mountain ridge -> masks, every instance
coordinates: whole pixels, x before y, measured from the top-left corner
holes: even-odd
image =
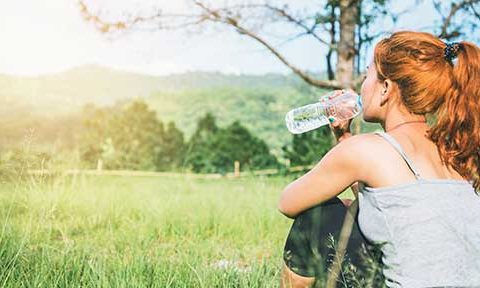
[[[321,91],[306,84],[298,77],[292,74],[240,75],[225,74],[217,72],[192,72],[162,76],[146,75],[117,70],[95,65],[88,65],[68,70],[61,73],[30,77],[0,74],[0,112],[0,118],[11,123],[21,123],[20,117],[47,117],[53,120],[61,119],[59,115],[73,116],[79,113],[84,105],[107,106],[117,103],[124,103],[139,99],[143,100],[156,112],[159,119],[165,122],[173,121],[185,134],[186,139],[193,134],[198,118],[211,111],[217,119],[219,126],[225,126],[234,121],[238,120],[254,133],[263,139],[268,139],[269,144],[278,154],[282,145],[287,144],[291,137],[284,127],[284,116],[287,111],[295,106],[307,104],[318,99],[315,95]],[[19,126],[11,129],[24,129]]]
[[[275,87],[279,88],[294,85],[299,85],[302,81],[296,76],[291,74],[239,75],[216,72],[189,72],[159,76],[137,73],[95,65],[87,65],[70,69],[63,72],[36,76],[19,76],[4,74],[0,74],[0,98],[6,98],[11,100],[15,98],[25,101],[34,106],[41,106],[41,101],[50,106],[55,103],[63,105],[71,105],[76,106],[91,103],[101,105],[109,105],[119,100],[150,96],[151,93],[159,91],[174,91],[194,89],[207,89],[221,87],[245,87],[261,89],[267,87]]]

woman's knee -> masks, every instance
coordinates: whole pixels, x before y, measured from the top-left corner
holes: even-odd
[[[315,280],[315,278],[314,277],[304,276],[298,274],[292,271],[288,266],[284,264],[282,269],[281,278],[281,288],[311,287]]]
[[[331,236],[337,239],[347,209],[339,199],[335,197],[302,213],[296,217],[288,235],[284,249],[284,260],[287,266],[294,272],[300,275],[309,275],[313,276],[324,271],[328,265],[331,255],[334,251],[330,244]]]
[[[346,213],[347,209],[339,198],[335,197],[325,202],[311,208],[299,214],[294,220],[287,238],[286,246],[295,246],[306,247],[313,241],[319,240],[318,237],[322,238],[329,234],[335,234],[339,232],[341,224]]]

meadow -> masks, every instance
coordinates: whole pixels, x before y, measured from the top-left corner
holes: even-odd
[[[281,157],[282,146],[291,142],[291,136],[284,127],[283,116],[288,109],[308,103],[320,93],[293,76],[229,76],[205,73],[158,78],[86,67],[79,70],[40,79],[20,78],[0,75],[0,82],[14,90],[1,92],[0,127],[4,136],[0,140],[0,287],[278,287],[284,242],[292,222],[277,211],[277,201],[284,186],[294,179],[294,175],[263,178],[255,177],[207,180],[154,177],[87,176],[83,175],[20,179],[15,175],[27,169],[58,169],[83,166],[77,148],[82,146],[81,136],[85,131],[83,113],[89,100],[100,107],[121,100],[125,103],[140,95],[163,121],[176,121],[188,139],[195,128],[197,118],[213,110],[220,126],[238,119],[268,143],[271,153]],[[36,99],[36,95],[51,95],[41,101],[29,103],[29,99]],[[106,142],[100,138],[93,141],[97,146]],[[167,83],[175,83],[185,88],[171,87]],[[132,150],[134,159],[138,159],[137,150]],[[81,90],[87,87],[98,87],[91,91]],[[373,128],[362,123],[362,130]],[[4,175],[13,179],[1,182]],[[352,196],[348,190],[342,197]],[[121,87],[110,83],[125,83]],[[93,99],[105,99],[97,103]],[[125,139],[132,140],[129,133]],[[81,98],[85,94],[92,98]]]
[[[46,178],[35,178],[19,181],[2,182],[0,188],[0,260],[0,287],[277,287],[279,283],[279,274],[282,263],[282,249],[291,221],[279,213],[276,206],[281,189],[291,180],[285,177],[224,179],[209,180],[141,177],[87,176],[83,175]]]

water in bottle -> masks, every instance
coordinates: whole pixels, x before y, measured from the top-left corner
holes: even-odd
[[[296,108],[288,112],[285,117],[287,128],[291,133],[298,134],[313,130],[329,123],[328,117],[333,117],[337,120],[345,120],[356,117],[361,112],[362,108],[361,97],[352,91],[346,90],[340,95],[327,100]],[[334,95],[335,91],[328,94],[322,97],[323,99],[327,99],[329,95]]]

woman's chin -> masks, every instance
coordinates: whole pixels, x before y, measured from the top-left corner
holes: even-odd
[[[363,121],[371,123],[374,122],[372,118],[367,115],[363,114],[362,113],[362,117]]]
[[[370,123],[380,123],[380,119],[377,117],[373,116],[363,113],[362,112],[362,117],[363,121]]]

